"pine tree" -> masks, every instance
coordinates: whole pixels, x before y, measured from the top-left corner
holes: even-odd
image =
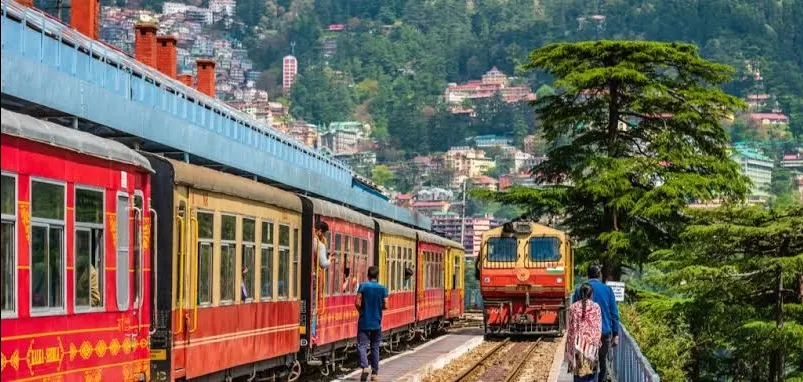
[[[555,94],[544,96],[534,103],[545,139],[553,145],[547,153],[549,159],[534,168],[536,181],[544,185],[563,184],[546,190],[515,189],[505,194],[480,193],[479,197],[526,205],[533,212],[558,212],[566,215],[565,226],[584,243],[578,251],[586,260],[602,262],[604,277],[619,278],[622,265],[641,264],[652,251],[671,243],[676,223],[682,220],[679,210],[690,202],[743,197],[747,188],[736,164],[728,159],[727,148],[728,138],[719,123],[734,111],[745,106],[737,98],[727,95],[716,86],[729,80],[732,68],[702,59],[696,47],[690,44],[636,41],[594,41],[551,44],[533,51],[525,68],[543,70],[555,78]]]
[[[688,210],[691,222],[672,249],[659,251],[652,255],[656,265],[666,273],[658,280],[668,288],[673,298],[658,297],[646,302],[654,307],[668,307],[675,317],[684,317],[695,344],[688,377],[692,380],[707,380],[727,376],[729,380],[764,381],[778,381],[803,377],[803,305],[799,299],[800,278],[803,273],[803,205],[781,209],[767,209],[760,207],[737,208],[723,207],[713,210]]]

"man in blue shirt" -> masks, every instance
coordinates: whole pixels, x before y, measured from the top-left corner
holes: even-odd
[[[620,324],[618,308],[613,291],[610,287],[601,281],[601,267],[597,265],[591,265],[588,270],[588,282],[593,288],[592,300],[600,306],[602,320],[601,331],[602,335],[601,344],[598,355],[599,363],[599,368],[598,381],[603,382],[607,382],[607,355],[611,346],[618,346],[618,336]],[[578,287],[573,296],[573,301],[580,301],[580,287]]]
[[[368,281],[359,285],[355,305],[359,312],[358,327],[358,353],[362,370],[361,381],[366,381],[368,376],[367,348],[370,342],[371,352],[371,368],[372,380],[378,380],[379,360],[379,346],[381,341],[382,327],[381,323],[383,310],[387,308],[388,291],[386,287],[378,283],[379,269],[375,266],[370,266],[367,271]]]

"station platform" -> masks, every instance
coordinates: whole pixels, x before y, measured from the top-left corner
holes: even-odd
[[[444,335],[408,351],[380,361],[379,380],[385,382],[395,381],[402,382],[419,382],[432,371],[443,367],[453,360],[468,352],[483,342],[483,330],[478,328],[467,328],[460,331]],[[336,381],[359,381],[361,371],[359,369]]]

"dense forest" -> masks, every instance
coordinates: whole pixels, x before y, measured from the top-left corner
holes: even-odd
[[[520,72],[519,67],[530,51],[551,42],[599,39],[641,39],[690,42],[700,47],[703,57],[733,66],[739,72],[725,88],[738,97],[758,90],[772,94],[782,110],[791,116],[791,131],[799,137],[803,132],[803,14],[803,1],[700,0],[696,1],[626,0],[575,1],[543,0],[349,0],[239,0],[237,11],[240,27],[233,32],[245,40],[254,59],[266,69],[261,86],[277,91],[281,57],[290,52],[291,41],[299,61],[300,77],[288,101],[295,116],[317,124],[355,118],[374,124],[376,138],[410,155],[444,148],[474,134],[496,133],[519,134],[534,132],[536,121],[526,107],[501,110],[492,105],[474,119],[451,115],[440,102],[447,83],[478,79],[493,66],[536,89],[551,80],[540,72]],[[747,72],[747,61],[759,70],[764,82],[758,83]],[[337,42],[333,55],[324,58],[324,46]],[[330,24],[346,24],[343,32],[327,31]]]

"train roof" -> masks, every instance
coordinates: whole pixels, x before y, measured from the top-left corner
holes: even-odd
[[[444,247],[453,248],[463,248],[463,246],[453,241],[437,235],[423,231],[419,231],[419,240],[439,245]]]
[[[328,217],[340,219],[363,226],[373,229],[374,227],[373,220],[369,217],[341,205],[339,205],[323,200],[306,196],[306,198],[310,200],[313,205],[315,213]]]
[[[405,237],[415,240],[416,238],[416,231],[410,228],[401,225],[396,223],[381,219],[376,219],[382,233],[385,233]]]
[[[295,194],[252,180],[238,176],[191,164],[166,158],[161,158],[171,164],[174,170],[174,183],[183,184],[199,189],[260,202],[298,212],[302,211],[301,199]]]
[[[41,120],[25,114],[18,113],[2,108],[0,111],[2,120],[1,125],[2,134],[19,137],[24,139],[31,140],[102,159],[132,165],[152,172],[154,171],[149,162],[144,156],[120,143],[115,141],[98,137],[92,134],[69,128],[54,123]]]

